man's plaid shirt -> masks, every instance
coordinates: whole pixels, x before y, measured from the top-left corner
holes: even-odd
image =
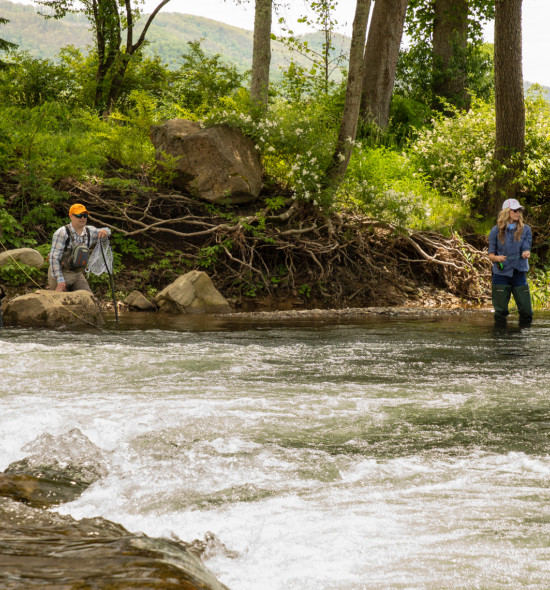
[[[67,227],[63,226],[56,231],[53,236],[51,250],[49,256],[49,261],[52,275],[58,282],[66,282],[61,267],[61,259],[64,252],[67,240]],[[80,244],[87,245],[87,235],[86,228],[88,229],[90,237],[90,249],[97,243],[99,229],[93,226],[85,226],[79,237],[71,224],[70,229],[72,236],[72,245],[78,245]],[[100,228],[106,230],[109,236],[111,233],[109,228]]]

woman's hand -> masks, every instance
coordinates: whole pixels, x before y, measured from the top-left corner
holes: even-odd
[[[530,257],[530,251],[524,251],[522,254],[522,258],[525,259],[531,258]]]

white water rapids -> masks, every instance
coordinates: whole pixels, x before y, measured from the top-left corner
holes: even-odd
[[[45,432],[61,438],[76,427],[103,453],[107,475],[89,488],[80,498],[55,510],[76,518],[101,516],[151,536],[176,536],[188,542],[215,534],[204,563],[230,590],[338,590],[408,588],[550,588],[550,371],[550,316],[539,313],[532,328],[494,332],[488,313],[440,320],[363,320],[345,324],[259,325],[202,324],[198,330],[183,324],[169,329],[135,324],[89,333],[10,329],[0,331],[0,471],[28,454],[23,448]]]

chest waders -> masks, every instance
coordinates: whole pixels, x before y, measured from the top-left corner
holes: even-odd
[[[512,294],[518,308],[520,324],[527,325],[532,322],[533,314],[529,285],[522,285],[513,287],[509,285],[492,284],[492,302],[494,310],[494,322],[500,324],[505,324],[509,312],[508,305]]]

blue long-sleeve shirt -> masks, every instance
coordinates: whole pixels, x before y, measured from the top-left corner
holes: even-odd
[[[530,251],[532,246],[532,232],[530,226],[526,225],[524,226],[520,240],[514,240],[516,229],[506,229],[504,244],[498,238],[499,230],[496,224],[491,230],[489,236],[489,247],[488,252],[499,256],[503,255],[508,258],[503,264],[503,270],[498,269],[497,263],[493,263],[493,273],[497,275],[512,277],[514,270],[525,272],[529,271],[529,265],[528,260],[521,257],[522,253],[526,251]]]

